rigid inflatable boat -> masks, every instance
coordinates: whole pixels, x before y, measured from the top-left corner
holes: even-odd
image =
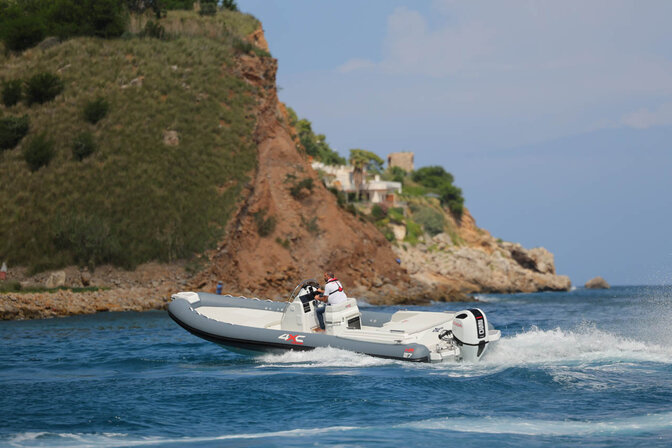
[[[325,330],[321,332],[315,310],[318,303],[314,298],[318,285],[314,280],[306,280],[297,286],[287,303],[197,292],[181,292],[173,295],[168,310],[170,317],[182,327],[195,335],[236,352],[282,352],[288,350],[309,350],[321,347],[332,347],[385,358],[422,362],[455,361],[477,361],[484,355],[489,344],[500,339],[500,332],[489,325],[485,313],[477,308],[454,312],[427,312],[403,310],[392,313],[359,310],[355,299],[351,298],[337,305],[327,305],[324,315]]]

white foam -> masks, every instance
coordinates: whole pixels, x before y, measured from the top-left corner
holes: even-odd
[[[167,444],[182,444],[211,442],[229,440],[300,437],[313,436],[327,433],[354,430],[358,427],[335,426],[326,428],[295,429],[291,430],[260,433],[234,434],[208,437],[184,437],[180,438],[148,437],[137,438],[119,437],[127,435],[110,433],[96,434],[51,433],[23,433],[15,435],[9,442],[10,446],[19,447],[35,446],[66,447],[111,447],[144,446]],[[41,437],[43,441],[36,440]]]
[[[260,368],[275,367],[289,367],[314,368],[337,367],[346,367],[350,368],[380,366],[395,363],[395,361],[378,358],[349,351],[329,347],[325,347],[307,351],[288,351],[282,354],[267,354],[257,358],[261,363]]]
[[[454,377],[469,377],[491,375],[513,367],[539,367],[550,371],[557,381],[566,383],[583,381],[585,386],[590,384],[592,380],[587,372],[592,364],[601,370],[616,365],[625,372],[635,363],[648,362],[672,364],[672,348],[621,337],[598,329],[593,325],[585,323],[572,330],[563,330],[558,328],[551,330],[541,330],[535,327],[513,336],[505,337],[489,347],[482,360],[474,363],[454,363],[448,362],[418,366],[433,371],[432,373]],[[605,387],[603,382],[594,381],[595,388]]]
[[[567,363],[577,363],[601,361],[614,361],[623,362],[630,361],[672,363],[672,352],[670,348],[617,336],[598,329],[593,325],[585,323],[572,330],[563,330],[559,328],[551,330],[541,330],[535,327],[529,330],[511,337],[502,338],[486,355],[481,362],[486,365],[515,365]]]
[[[672,413],[661,413],[621,418],[598,420],[567,420],[563,421],[497,417],[450,417],[426,420],[389,426],[370,426],[366,427],[338,426],[323,428],[297,429],[269,432],[234,434],[205,437],[191,437],[169,438],[156,436],[135,438],[122,434],[105,433],[99,434],[45,433],[47,432],[17,434],[9,442],[10,446],[18,447],[35,446],[70,447],[102,447],[149,446],[167,444],[184,444],[201,443],[231,440],[243,440],[271,438],[291,438],[312,437],[325,434],[361,430],[382,430],[397,429],[453,431],[462,433],[507,434],[538,436],[574,436],[655,433],[665,430],[672,430]]]
[[[446,430],[460,432],[467,432],[493,434],[509,434],[539,436],[575,436],[598,435],[609,435],[635,433],[653,433],[672,428],[672,413],[663,413],[661,414],[649,414],[641,416],[594,421],[570,421],[542,420],[489,417],[465,417],[436,419],[400,425],[400,427],[427,430]]]

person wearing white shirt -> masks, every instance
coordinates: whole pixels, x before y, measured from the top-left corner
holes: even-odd
[[[315,298],[320,301],[333,305],[345,302],[348,298],[344,291],[341,283],[332,272],[325,272],[324,277],[325,285],[323,290],[318,289],[318,294]],[[315,308],[320,327],[323,331],[325,329],[324,318],[324,313],[327,307],[325,306]]]

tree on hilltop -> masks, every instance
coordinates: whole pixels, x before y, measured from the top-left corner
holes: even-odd
[[[372,172],[380,172],[384,163],[383,159],[374,153],[373,152],[361,149],[351,149],[350,152],[349,162],[353,169],[353,182],[355,185],[357,198],[360,199],[360,190],[363,183],[365,169]]]

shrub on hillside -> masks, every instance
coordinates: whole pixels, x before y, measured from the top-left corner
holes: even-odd
[[[73,143],[72,150],[74,159],[81,161],[82,160],[92,154],[96,149],[96,144],[93,135],[89,132],[83,132],[76,137]]]
[[[3,83],[2,92],[2,100],[3,104],[7,107],[12,107],[20,101],[22,97],[22,80],[11,80]]]
[[[109,110],[109,104],[103,97],[99,97],[94,100],[87,102],[84,108],[83,113],[85,120],[92,124],[95,124],[104,118],[107,114]]]
[[[98,216],[85,214],[73,214],[57,217],[55,228],[53,232],[52,241],[57,249],[69,252],[74,262],[80,265],[86,265],[92,268],[104,262],[116,262],[120,251],[120,245],[116,236],[112,234],[109,224]]]
[[[307,196],[312,192],[313,186],[313,178],[305,178],[290,187],[290,192],[292,196],[296,199],[301,199]]]
[[[0,0],[0,36],[9,50],[16,51],[21,51],[34,46],[43,40],[45,36],[57,36],[62,39],[77,36],[95,36],[107,38],[117,37],[123,34],[127,26],[127,12],[125,2],[117,0],[88,0],[84,1],[62,0],[44,0],[14,1]]]
[[[461,189],[453,185],[454,178],[451,173],[446,172],[444,168],[439,166],[422,167],[412,174],[412,180],[429,189],[438,193],[442,204],[450,209],[452,213],[459,217],[462,215],[464,200]]]
[[[252,214],[257,228],[258,234],[262,237],[266,237],[273,233],[275,229],[276,223],[276,218],[272,216],[267,218],[265,216],[268,211],[264,209]]]
[[[189,10],[189,11],[193,10],[195,1],[193,0],[163,0],[162,5],[165,9],[170,10]]]
[[[216,0],[201,0],[199,14],[202,15],[215,15],[217,11],[217,4]]]
[[[63,91],[64,84],[58,76],[48,72],[41,72],[31,77],[26,83],[26,99],[29,106],[35,103],[42,104],[52,100]]]
[[[2,39],[9,50],[19,52],[34,46],[43,40],[46,34],[46,27],[41,17],[33,15],[27,16],[21,14],[17,16],[8,15],[2,22]]]
[[[113,38],[121,36],[127,27],[127,13],[122,1],[116,0],[90,0],[84,1],[62,0],[37,0],[36,3],[40,4],[41,9],[35,12],[45,15],[50,35],[56,35],[63,39],[76,36],[94,36],[106,38]]]
[[[238,11],[238,7],[235,0],[221,0],[222,8],[233,11]]]
[[[407,174],[405,170],[400,167],[396,166],[392,166],[394,167],[388,168],[388,173],[390,180],[397,182],[401,182],[403,183],[405,178]]]
[[[54,156],[55,154],[53,141],[47,138],[45,133],[41,133],[33,138],[26,147],[23,152],[24,158],[28,165],[31,171],[36,171],[42,167],[48,165]]]
[[[463,210],[464,199],[462,195],[462,190],[458,187],[451,184],[443,186],[440,190],[440,196],[442,204],[446,205],[450,209],[452,213],[458,217],[461,217]]]
[[[452,183],[454,179],[451,173],[446,172],[444,168],[440,166],[431,166],[427,167],[423,167],[412,173],[412,180],[428,188],[437,188],[446,183]]]
[[[396,208],[392,208],[388,209],[388,217],[391,223],[399,224],[403,224],[404,220],[404,209],[400,207],[394,207]]]
[[[387,217],[387,207],[382,206],[378,204],[374,204],[371,210],[371,217],[376,221],[381,220]]]
[[[406,222],[406,235],[404,240],[412,244],[416,244],[418,242],[418,238],[422,235],[422,229],[420,225],[409,219]]]
[[[0,120],[0,151],[14,148],[23,138],[27,133],[29,129],[29,120],[27,115],[19,117],[13,116],[2,118]]]
[[[166,38],[166,34],[165,29],[160,23],[149,20],[146,24],[141,34],[141,37],[147,37],[154,38],[162,40]]]
[[[443,232],[445,223],[444,215],[440,212],[430,207],[424,206],[421,206],[413,208],[413,217],[415,221],[423,227],[426,232],[433,236]]]

